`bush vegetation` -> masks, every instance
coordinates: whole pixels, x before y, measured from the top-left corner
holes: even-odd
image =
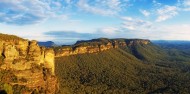
[[[56,57],[56,74],[60,82],[60,90],[61,94],[71,94],[78,93],[76,94],[85,93],[92,93],[99,94],[103,93],[121,94],[156,94],[160,93],[175,94],[190,94],[190,56],[180,51],[170,51],[166,49],[161,48],[152,44],[146,45],[139,45],[134,46],[108,50],[100,53],[86,54],[77,55],[65,57]]]
[[[0,32],[0,40],[25,40],[21,38],[14,35],[2,34]]]

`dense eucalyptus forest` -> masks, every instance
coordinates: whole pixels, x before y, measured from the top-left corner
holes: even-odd
[[[56,66],[55,64],[56,74],[60,82],[60,94],[72,94],[76,93],[83,94],[83,93],[90,94],[189,94],[190,92],[190,48],[186,46],[190,45],[190,42],[179,42],[181,41],[171,43],[158,41],[154,41],[150,44],[146,45],[141,44],[137,44],[132,46],[119,47],[119,48],[107,50],[99,53],[86,54],[82,54],[64,57],[58,57],[54,60],[56,60]]]

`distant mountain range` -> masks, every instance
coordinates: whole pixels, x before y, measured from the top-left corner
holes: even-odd
[[[38,43],[40,46],[51,47],[57,46],[53,41],[41,42],[39,41]]]
[[[183,50],[181,49],[186,49],[186,50],[190,48],[190,41],[186,41],[174,40],[168,40],[170,41],[166,40],[158,40],[156,41],[152,41],[153,43],[162,47],[163,48],[173,48]]]

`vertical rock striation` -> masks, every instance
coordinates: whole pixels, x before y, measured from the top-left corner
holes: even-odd
[[[21,94],[26,93],[24,94],[39,93],[55,94],[58,88],[57,85],[57,79],[54,74],[54,54],[55,56],[53,49],[42,47],[39,46],[36,41],[30,41],[18,38],[18,37],[7,35],[2,35],[1,33],[0,38],[0,81],[1,87],[0,85],[0,90],[9,90],[3,85],[7,85],[11,88],[8,89],[13,91],[5,91],[8,93],[16,93]],[[4,37],[2,39],[1,35],[2,36]]]
[[[90,53],[95,53],[107,50],[114,48],[118,48],[121,47],[137,45],[137,44],[141,45],[145,45],[150,44],[150,41],[149,40],[139,39],[110,39],[103,38],[99,39],[95,39],[87,41],[79,41],[74,45],[73,46],[61,47],[55,48],[55,56],[58,57],[63,56],[67,56],[79,54]]]

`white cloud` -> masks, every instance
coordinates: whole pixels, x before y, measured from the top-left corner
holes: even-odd
[[[120,12],[121,12],[125,4],[129,2],[121,3],[121,1],[119,0],[79,0],[78,5],[79,9],[80,9],[87,12],[95,14],[104,15],[104,16],[107,15],[105,16],[109,15],[108,16],[112,15],[116,15]]]
[[[184,0],[183,4],[186,6],[190,6],[190,0]]]
[[[151,29],[152,23],[148,21],[145,21],[140,19],[136,19],[129,17],[122,17],[123,20],[122,27],[124,29],[130,30],[135,31],[133,30],[138,31],[147,31]]]
[[[146,10],[140,10],[140,11],[144,16],[148,17],[150,14],[151,13]]]
[[[152,2],[155,7],[158,7],[162,5],[162,4],[158,2],[155,0],[152,1]]]
[[[186,24],[178,25],[179,24],[171,25],[155,24],[151,24],[151,27],[149,28],[148,29],[147,24],[141,25],[140,24],[136,26],[132,25],[134,26],[130,26],[133,27],[133,30],[129,29],[128,27],[125,29],[121,28],[117,30],[118,32],[113,34],[111,37],[124,38],[139,38],[155,40],[164,40],[162,39],[167,40],[190,40],[190,31],[189,33],[190,29],[190,24]],[[140,31],[147,31],[145,32],[138,32]],[[149,23],[145,21],[143,21],[146,23]],[[135,19],[132,20],[135,22]],[[110,37],[109,34],[108,37]],[[128,32],[131,31],[133,32]],[[138,21],[136,22],[138,23]],[[148,25],[149,27],[149,24]]]
[[[181,5],[181,9],[184,11],[190,11],[190,0],[183,0],[182,4]]]
[[[65,0],[66,3],[69,4],[71,3],[71,0]]]
[[[184,24],[180,25],[177,24],[173,25],[158,25],[157,29],[154,29],[151,33],[149,38],[154,39],[158,39],[173,40],[190,40],[190,36],[189,38],[190,32],[189,33],[190,29],[190,24]],[[154,37],[155,36],[157,37]]]
[[[102,28],[98,31],[100,31],[104,34],[106,34],[110,35],[115,34],[118,30],[119,32],[119,29],[115,27],[106,27]]]
[[[129,21],[132,21],[134,19],[130,17],[128,17],[124,16],[126,17],[121,17],[121,19]]]
[[[109,2],[107,1],[108,8],[109,7],[112,9],[116,9],[120,10],[120,6],[121,2],[118,0],[109,0]]]
[[[41,22],[46,19],[53,16],[58,15],[57,12],[58,9],[59,11],[62,7],[62,4],[59,2],[52,1],[34,0],[0,0],[0,18],[0,22],[3,23],[13,24],[20,25],[33,24]]]
[[[95,14],[108,15],[112,15],[116,14],[116,12],[108,9],[104,9],[94,6],[89,5],[87,0],[80,0],[78,3],[78,7],[87,12],[94,13]]]
[[[34,24],[38,23],[43,22],[43,21],[53,17],[53,18],[58,17],[58,18],[62,17],[64,19],[66,18],[67,20],[69,14],[67,14],[65,13],[75,14],[75,12],[81,12],[80,10],[90,13],[107,16],[115,16],[119,14],[122,10],[126,9],[127,5],[130,2],[127,0],[0,0],[0,22],[3,23],[10,24],[23,25]]]
[[[159,9],[157,9],[157,13],[158,17],[156,20],[156,22],[159,22],[164,21],[173,17],[178,14],[178,8],[175,6],[171,6],[165,5],[165,6]]]

